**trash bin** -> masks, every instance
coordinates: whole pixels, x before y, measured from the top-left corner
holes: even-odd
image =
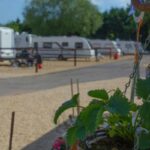
[[[117,53],[114,54],[114,58],[115,60],[119,59],[119,54]]]

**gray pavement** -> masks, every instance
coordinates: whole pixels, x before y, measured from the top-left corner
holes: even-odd
[[[93,81],[102,80],[112,79],[120,77],[128,77],[131,72],[132,72],[133,64],[133,60],[126,60],[122,61],[117,61],[112,63],[106,64],[99,64],[94,66],[71,70],[54,73],[36,76],[22,77],[4,79],[0,79],[0,96],[9,95],[14,95],[36,91],[49,89],[65,85],[70,84],[70,80],[71,78],[75,80],[78,79],[80,83],[85,82]],[[150,56],[144,56],[142,61],[141,68],[141,75],[145,77],[145,71],[144,64],[146,64],[150,63]]]

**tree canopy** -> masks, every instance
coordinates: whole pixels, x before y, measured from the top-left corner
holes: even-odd
[[[64,35],[75,34],[85,36],[87,36],[95,33],[97,30],[102,24],[102,17],[96,6],[92,4],[90,0],[41,0],[31,0],[27,5],[25,8],[24,13],[24,22],[31,27],[33,33],[39,35]]]
[[[103,13],[103,24],[102,26],[97,32],[94,36],[95,37],[101,38],[106,39],[104,38],[112,39],[114,39],[113,40],[117,38],[122,39],[127,39],[125,40],[134,39],[135,37],[136,29],[136,25],[133,20],[131,16],[128,15],[128,9],[118,8],[113,8],[109,11],[107,11]]]
[[[11,21],[4,25],[7,27],[14,29],[15,32],[21,32],[19,33],[23,32],[26,32],[31,33],[32,32],[30,27],[26,24],[22,23],[18,17],[16,20],[17,21]]]

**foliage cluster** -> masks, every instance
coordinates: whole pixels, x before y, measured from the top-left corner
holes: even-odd
[[[71,128],[68,129],[66,139],[67,137],[67,142],[71,145],[79,141],[85,141],[86,137],[94,133],[98,128],[103,126],[104,124],[108,124],[107,133],[108,137],[114,138],[118,137],[126,141],[130,141],[134,144],[135,139],[139,141],[138,145],[140,149],[146,149],[150,148],[150,93],[150,79],[139,79],[137,83],[136,92],[137,90],[137,96],[141,97],[143,104],[139,106],[129,101],[118,88],[111,96],[105,89],[99,90],[93,90],[88,92],[88,95],[93,98],[87,107],[83,108],[79,115],[78,115],[74,124]],[[70,108],[78,106],[78,102],[79,94],[75,94],[72,99],[66,102],[61,106],[57,110],[54,118],[54,122],[56,123],[60,115],[66,110]],[[106,112],[110,112],[108,116],[104,116]]]
[[[94,5],[88,0],[70,0],[72,1],[64,0],[32,0],[26,7],[24,13],[25,23],[29,25],[32,29],[33,33],[40,35],[58,35],[75,34],[79,34],[83,36],[93,34],[95,33],[97,29],[101,26],[102,22],[101,15],[100,13]]]

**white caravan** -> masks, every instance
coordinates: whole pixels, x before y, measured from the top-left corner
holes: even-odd
[[[39,53],[45,58],[51,58],[49,57],[61,59],[62,58],[70,58],[74,57],[75,51],[76,48],[76,56],[79,57],[85,58],[95,56],[95,52],[92,48],[91,46],[85,38],[76,36],[54,36],[44,37],[36,36],[32,38],[33,46],[34,47],[38,48]]]
[[[15,45],[14,40],[14,30],[6,27],[0,27],[0,60],[11,60],[16,58],[16,50],[14,49]]]
[[[116,54],[121,55],[121,49],[118,47],[116,42],[115,41],[107,40],[94,39],[90,39],[89,41],[93,48],[97,49],[98,51],[98,55],[100,53],[105,55],[109,55],[110,53],[114,54],[118,53]]]
[[[33,43],[32,40],[35,35],[29,34],[25,32],[22,32],[20,35],[17,31],[15,34],[15,47],[21,49],[25,48],[29,48],[33,47]]]
[[[99,50],[99,52],[101,52],[103,54],[109,54],[110,50],[110,47],[112,52],[112,53],[116,53],[116,51],[119,55],[124,54],[134,54],[136,48],[138,48],[138,49],[141,53],[143,50],[142,44],[140,43],[138,43],[134,41],[126,41],[118,40],[114,41],[108,40],[92,39],[94,40],[89,40],[89,41],[93,47]]]
[[[136,47],[141,53],[143,50],[144,50],[141,43],[139,41],[138,43],[134,41],[124,41],[118,40],[119,41],[116,41],[117,45],[121,50],[123,55],[124,54],[134,54],[135,52]]]

